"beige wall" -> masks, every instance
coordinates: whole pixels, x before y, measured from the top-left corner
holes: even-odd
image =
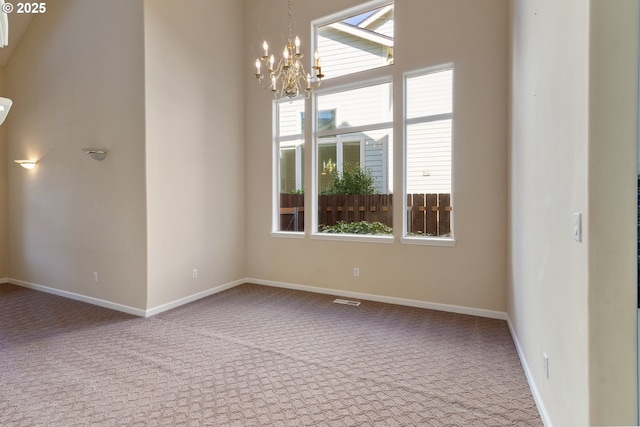
[[[631,425],[636,423],[635,312],[635,201],[637,93],[638,11],[633,2],[523,1],[512,2],[512,109],[510,159],[510,215],[509,314],[540,397],[554,425]],[[583,239],[581,243],[572,240],[574,212],[583,213]],[[543,351],[549,356],[549,379],[543,373]],[[615,17],[608,16],[609,9],[616,9]]]
[[[585,225],[589,222],[587,177],[588,171],[588,42],[589,4],[581,0],[565,2],[545,1],[533,2],[524,0],[512,2],[512,105],[510,169],[511,216],[509,314],[535,382],[554,425],[588,425],[588,308],[587,270],[589,235],[586,226],[582,244],[572,239],[572,216],[574,212],[583,212]],[[543,351],[549,356],[550,378],[546,379],[543,372]]]
[[[152,308],[244,277],[244,225],[245,221],[244,196],[245,177],[243,130],[244,125],[242,79],[243,62],[242,3],[234,1],[205,2],[197,0],[181,1],[178,8],[173,0],[146,0],[144,4],[145,26],[147,211],[149,288],[148,307]],[[198,269],[198,279],[192,279],[192,269]]]
[[[7,197],[8,189],[8,169],[12,163],[7,157],[7,150],[6,133],[7,123],[5,119],[5,124],[0,127],[0,279],[4,278],[8,278],[8,259],[9,255],[8,240],[8,201]],[[0,67],[0,96],[6,97],[5,76],[4,67]]]
[[[285,5],[276,8],[273,2],[248,0],[246,10],[246,46],[250,54],[245,57],[247,172],[247,207],[250,214],[247,223],[247,275],[251,278],[324,288],[502,311],[506,310],[507,176],[508,3],[504,1],[397,1],[395,8],[396,24],[396,64],[391,68],[396,82],[394,101],[397,120],[394,145],[394,170],[401,170],[402,153],[401,138],[402,73],[449,62],[455,65],[454,136],[454,200],[456,247],[403,246],[398,240],[393,244],[383,244],[337,241],[300,240],[270,237],[272,188],[271,95],[258,87],[252,75],[251,65],[260,53],[262,40],[269,40],[275,52],[279,52],[287,30]],[[305,1],[294,5],[295,31],[301,36],[304,51],[309,54],[310,22],[364,2],[359,1],[327,0],[320,2]],[[311,183],[310,150],[306,150],[306,184]],[[398,202],[394,208],[394,217],[399,219],[403,212]],[[353,277],[353,269],[360,267],[360,277]],[[394,188],[401,189],[401,180],[396,177]],[[307,209],[305,223],[311,224],[310,213]],[[400,226],[396,225],[396,237],[400,237]],[[310,206],[310,195],[305,203]]]
[[[6,68],[7,95],[14,101],[7,126],[9,159],[30,158],[39,160],[39,166],[31,172],[14,166],[9,169],[9,277],[138,308],[146,307],[146,248],[144,138],[144,74],[142,1],[120,0],[58,0],[47,3],[47,12],[34,18]],[[81,151],[84,146],[109,149],[108,157],[102,162],[94,161]],[[93,281],[93,272],[99,272],[99,283]]]
[[[640,4],[633,0],[603,2],[591,1],[589,148],[589,313],[590,425],[635,425],[637,405],[637,297],[636,277],[637,251],[636,221],[638,90],[638,46]]]

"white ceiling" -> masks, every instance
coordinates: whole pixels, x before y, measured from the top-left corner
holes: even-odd
[[[8,62],[10,57],[32,20],[34,16],[33,14],[22,14],[12,13],[8,15],[9,25],[8,45],[4,48],[0,48],[0,66],[5,66]]]

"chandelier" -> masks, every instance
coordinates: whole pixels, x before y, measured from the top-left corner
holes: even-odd
[[[255,61],[256,71],[255,76],[261,87],[271,90],[276,99],[287,97],[291,100],[300,94],[307,100],[313,88],[319,86],[323,77],[318,50],[315,54],[315,65],[311,67],[314,74],[306,73],[301,61],[303,55],[300,51],[300,39],[296,36],[292,43],[292,30],[291,19],[292,13],[291,0],[288,0],[288,40],[283,51],[283,56],[275,67],[275,58],[273,54],[269,55],[269,47],[267,41],[263,43],[264,54]],[[263,65],[267,68],[268,76],[262,74],[261,69]],[[262,81],[267,77],[266,83]]]

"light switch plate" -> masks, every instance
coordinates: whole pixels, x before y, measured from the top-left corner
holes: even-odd
[[[582,226],[581,222],[582,218],[582,214],[580,213],[574,213],[573,216],[573,237],[575,241],[581,242],[582,240]]]

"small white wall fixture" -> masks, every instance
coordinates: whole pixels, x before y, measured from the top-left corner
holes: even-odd
[[[37,162],[36,160],[14,160],[14,162],[18,164],[22,167],[26,169],[32,170],[35,169]]]
[[[12,105],[12,101],[9,99],[0,97],[0,125],[3,123]]]

